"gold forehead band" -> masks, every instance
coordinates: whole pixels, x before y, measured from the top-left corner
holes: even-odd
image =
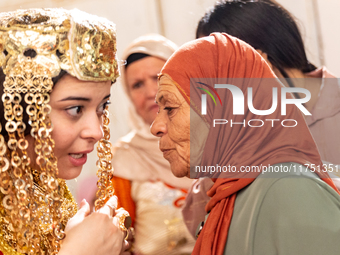
[[[76,10],[69,11],[62,9],[31,9],[27,10],[19,10],[14,12],[0,13],[0,65],[7,76],[16,64],[25,62],[29,51],[33,52],[32,61],[50,71],[50,77],[54,77],[58,75],[62,69],[81,80],[88,81],[105,81],[110,80],[114,82],[119,75],[116,53],[116,33],[115,24],[104,18],[99,17]]]

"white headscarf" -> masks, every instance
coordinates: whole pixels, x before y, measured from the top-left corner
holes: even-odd
[[[178,178],[173,175],[170,169],[170,165],[168,161],[164,159],[162,153],[159,149],[158,145],[159,139],[151,134],[149,125],[145,123],[143,119],[138,115],[129,95],[125,77],[125,65],[121,69],[121,77],[124,90],[130,100],[129,114],[130,126],[132,130],[129,134],[121,138],[113,148],[113,159],[114,175],[126,179],[134,181],[162,181],[172,186],[179,188],[190,188],[192,181],[188,178]],[[165,61],[174,53],[177,47],[173,42],[158,34],[150,34],[140,37],[133,41],[125,50],[121,59],[126,60],[132,53],[142,53],[162,59]]]

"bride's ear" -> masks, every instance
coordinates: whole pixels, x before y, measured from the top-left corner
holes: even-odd
[[[273,67],[272,63],[268,60],[268,56],[267,53],[266,53],[259,49],[256,49],[256,50],[265,60],[271,69],[273,69]]]

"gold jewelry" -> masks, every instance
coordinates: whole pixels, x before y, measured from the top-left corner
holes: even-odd
[[[51,77],[57,76],[62,69],[81,80],[98,81],[105,81],[110,80],[115,81],[119,74],[116,56],[116,39],[115,24],[105,19],[76,10],[69,11],[61,9],[39,9],[19,10],[15,12],[0,13],[0,50],[5,52],[5,54],[0,54],[0,63],[6,75],[17,63],[25,60],[25,55],[30,48],[36,52],[35,62],[46,68],[50,73]]]
[[[115,25],[110,21],[76,10],[69,11],[61,9],[30,9],[0,14],[0,65],[6,77],[2,97],[4,116],[0,117],[7,122],[0,129],[0,158],[0,250],[6,255],[29,254],[57,254],[60,248],[60,242],[65,236],[63,229],[70,218],[76,213],[77,207],[64,181],[57,178],[58,173],[57,159],[54,155],[55,144],[51,136],[53,128],[49,115],[51,111],[48,98],[53,86],[52,78],[58,76],[62,69],[81,80],[90,81],[115,81],[119,74],[116,56],[116,40]],[[96,207],[102,207],[103,201],[114,194],[110,184],[112,173],[108,125],[109,121],[109,114],[106,108],[103,119],[104,137],[97,146],[99,159],[98,163],[99,189]],[[35,165],[31,160],[27,152],[29,145],[27,138],[27,129],[34,139]],[[28,122],[24,119],[27,112]]]
[[[128,212],[123,208],[120,208],[116,210],[116,215],[114,216],[118,218],[119,226],[122,231],[126,231],[127,233],[125,239],[126,240],[128,239],[129,231],[128,231],[131,226],[132,222],[132,220]]]
[[[108,105],[104,111],[103,118],[103,127],[104,135],[102,139],[98,142],[97,149],[97,154],[99,158],[97,162],[97,167],[99,168],[97,171],[97,175],[99,179],[97,183],[98,189],[97,194],[96,192],[97,199],[95,202],[95,209],[96,211],[100,208],[104,206],[105,202],[111,197],[112,197],[114,193],[114,189],[111,180],[113,176],[113,170],[111,160],[112,160],[111,143],[109,140],[110,138],[110,130],[108,126],[109,122],[109,116]]]

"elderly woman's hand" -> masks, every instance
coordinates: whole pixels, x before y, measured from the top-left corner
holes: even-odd
[[[63,241],[59,255],[70,255],[68,254],[77,255],[91,255],[95,254],[102,255],[109,255],[120,254],[125,248],[127,244],[124,240],[125,234],[119,227],[119,222],[117,218],[112,216],[115,215],[115,209],[117,206],[117,197],[113,197],[99,210],[91,214],[89,204],[84,200],[83,200],[77,213],[68,223],[65,230],[66,237]]]

